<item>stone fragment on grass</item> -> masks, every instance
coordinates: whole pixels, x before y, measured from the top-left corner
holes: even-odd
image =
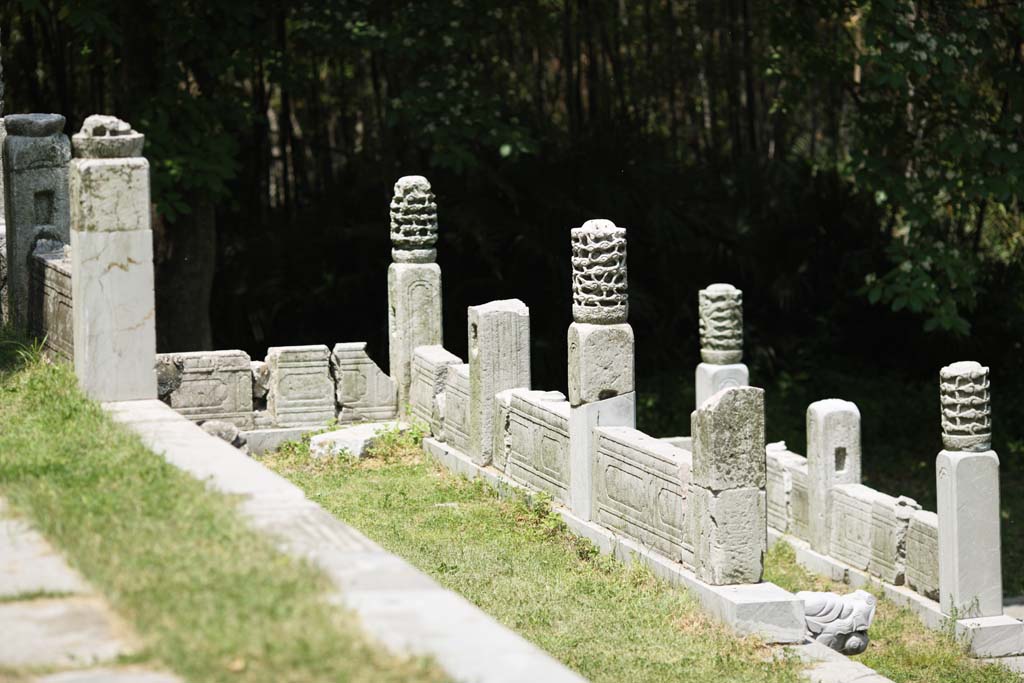
[[[405,426],[393,421],[381,423],[368,423],[347,427],[313,436],[310,441],[310,455],[315,458],[324,458],[345,455],[357,458],[365,457],[374,444],[381,433],[396,430],[405,431]]]

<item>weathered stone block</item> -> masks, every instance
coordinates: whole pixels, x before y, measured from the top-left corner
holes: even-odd
[[[936,463],[940,590],[940,603],[943,614],[965,618],[998,616],[1002,614],[1002,588],[999,489],[999,461],[995,451],[969,452],[944,450],[937,455]]]
[[[964,643],[972,657],[1007,657],[1024,654],[1024,623],[1011,617],[1003,615],[996,615],[987,617],[963,619],[957,620],[954,630],[959,641]]]
[[[47,352],[69,361],[74,357],[71,269],[72,264],[61,243],[40,240],[31,262],[31,279],[29,297],[29,328],[36,337],[43,339]],[[39,250],[41,245],[51,245],[55,247],[53,251]]]
[[[495,395],[494,404],[495,415],[494,422],[494,442],[492,454],[492,466],[502,472],[507,472],[507,466],[511,451],[511,402],[512,394],[518,391],[528,391],[519,389],[511,389],[499,392]]]
[[[721,365],[701,362],[697,367],[695,375],[696,407],[700,407],[706,400],[723,389],[734,387],[749,386],[749,371],[746,365],[742,363],[734,363]]]
[[[512,479],[549,493],[555,501],[568,505],[570,480],[569,406],[562,393],[517,389],[511,391],[509,396],[508,431],[509,449],[505,470]]]
[[[597,438],[597,458],[594,474],[594,521],[657,550],[673,560],[681,561],[683,557],[686,499],[690,479],[691,457],[689,453],[629,427],[596,427],[594,431]],[[688,547],[688,555],[692,555],[692,547]]]
[[[570,486],[569,507],[576,515],[585,521],[591,521],[593,513],[593,489],[596,442],[594,428],[598,426],[613,427],[635,427],[636,399],[635,393],[629,393],[601,401],[570,407],[569,420],[570,454]]]
[[[871,560],[873,528],[872,507],[876,500],[883,500],[889,497],[865,486],[858,484],[837,485],[833,490],[832,504],[833,510],[830,548],[827,554],[861,570],[867,570]]]
[[[250,356],[241,350],[220,351],[161,354],[157,356],[157,371],[160,378],[160,398],[178,412],[196,422],[211,420],[228,422],[240,428],[247,429],[253,426],[253,394]]]
[[[766,465],[764,407],[764,390],[756,387],[739,387],[726,389],[711,397],[692,414],[693,456],[693,480],[695,484],[716,491],[737,488],[765,489]]]
[[[447,372],[445,382],[445,390],[439,399],[440,420],[442,431],[443,439],[455,449],[468,456],[469,440],[469,421],[470,399],[469,364],[459,364],[447,366]]]
[[[933,600],[939,600],[938,518],[937,513],[917,509],[910,519],[906,543],[906,581],[910,588]]]
[[[389,374],[397,383],[399,413],[405,414],[408,402],[413,351],[416,347],[442,344],[441,270],[436,263],[393,263],[388,271],[389,329]]]
[[[156,345],[152,233],[148,230],[121,232],[86,232],[73,230],[71,235],[74,362],[80,384],[89,396],[100,401],[154,399],[158,396],[155,367]]]
[[[493,428],[494,410],[493,399],[497,392],[514,388],[530,388],[530,343],[529,310],[523,302],[513,299],[472,306],[468,310],[468,362],[470,369],[470,394],[469,415],[470,449],[468,453],[476,464],[487,465],[491,461],[494,438]]]
[[[462,360],[442,347],[442,346],[419,346],[414,351],[411,374],[410,397],[409,401],[413,418],[425,425],[431,425],[435,411],[437,398],[444,390],[445,379],[447,374],[447,366],[461,364]]]
[[[71,220],[77,231],[117,231],[148,230],[150,225],[150,177],[148,160],[142,157],[127,158],[74,159],[75,172],[70,175]]]
[[[252,381],[252,395],[254,401],[261,401],[265,402],[269,389],[270,374],[269,367],[265,361],[251,361],[250,365]]]
[[[310,440],[310,457],[317,458],[339,457],[343,454],[357,459],[366,456],[375,443],[380,433],[399,429],[399,423],[393,422],[384,423],[370,423],[351,426],[315,435]]]
[[[831,502],[833,486],[844,484],[859,484],[861,479],[860,412],[854,403],[837,399],[829,399],[812,403],[808,408],[806,416],[807,432],[807,462],[809,481],[810,542],[813,550],[827,554],[831,538]]]
[[[635,391],[634,370],[634,336],[632,328],[628,323],[610,325],[575,323],[570,324],[568,335],[568,379],[569,401],[573,406],[605,399]]]
[[[761,581],[763,573],[763,556],[767,546],[765,491],[755,488],[739,488],[721,491],[717,494],[703,487],[691,483],[687,503],[687,523],[690,527],[689,534],[694,546],[694,568],[698,578],[713,585],[756,583]]]
[[[809,540],[809,503],[808,478],[806,462],[799,465],[795,464],[787,468],[792,479],[792,487],[790,495],[790,512],[789,525],[790,533],[804,540]]]
[[[10,128],[3,144],[4,202],[6,239],[7,287],[7,315],[16,329],[27,330],[30,274],[29,269],[30,258],[38,239],[56,240],[66,244],[70,241],[70,216],[68,186],[68,163],[70,159],[70,145],[66,136],[61,133],[64,118],[56,115],[50,115],[49,124],[42,128],[18,125]],[[44,135],[38,133],[55,128],[55,133]],[[8,124],[16,117],[7,117]]]
[[[869,572],[882,580],[895,585],[903,585],[905,580],[906,562],[906,538],[911,516],[921,507],[913,499],[903,496],[896,498],[880,493],[872,504],[872,534],[871,557]]]
[[[268,349],[267,361],[270,371],[270,384],[267,407],[276,427],[321,426],[336,418],[335,401],[335,387],[330,375],[329,364],[330,352],[325,345],[274,347]]]
[[[380,370],[367,354],[365,342],[336,343],[331,355],[331,368],[336,388],[336,401],[339,410],[338,417],[340,423],[346,423],[362,421],[377,421],[393,419],[398,413],[396,384],[393,379]]]

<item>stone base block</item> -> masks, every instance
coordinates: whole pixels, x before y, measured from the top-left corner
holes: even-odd
[[[635,391],[634,368],[634,332],[629,324],[604,325],[580,323],[571,323],[568,333],[568,383],[569,403],[574,406],[608,399]]]
[[[696,407],[700,407],[706,399],[726,388],[745,386],[749,386],[749,371],[746,365],[742,363],[735,363],[723,365],[718,365],[707,363],[699,363],[696,369],[695,389],[696,393]]]
[[[1005,615],[958,620],[956,624],[956,635],[966,643],[972,656],[977,657],[1000,657],[1024,654],[1024,622]]]
[[[399,428],[399,422],[382,422],[380,423],[368,423],[324,433],[313,436],[310,441],[310,455],[315,458],[337,457],[344,454],[350,457],[360,458],[365,456],[367,452],[374,444],[380,432],[393,430]]]
[[[691,485],[687,502],[688,535],[693,544],[695,573],[703,581],[716,585],[755,583],[760,582],[763,574],[763,558],[767,545],[765,521],[766,515],[766,499],[764,490],[754,488],[727,490],[716,493],[699,486]]]
[[[594,426],[611,426],[635,427],[635,392],[609,399],[570,408],[569,424],[570,474],[569,500],[571,509],[582,519],[589,521],[592,517],[593,503],[593,466],[596,456]]]

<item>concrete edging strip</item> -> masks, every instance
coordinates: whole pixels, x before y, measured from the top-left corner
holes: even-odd
[[[209,434],[158,400],[146,400],[103,404],[112,417],[139,435],[146,446],[173,465],[206,483],[211,490],[244,497],[239,511],[255,529],[270,536],[284,553],[310,561],[327,575],[337,589],[330,599],[358,614],[365,633],[396,654],[430,657],[455,680],[477,683],[509,683],[526,680],[577,683],[586,680],[455,593],[445,589],[400,558],[389,553],[305,497],[299,488],[233,447]]]

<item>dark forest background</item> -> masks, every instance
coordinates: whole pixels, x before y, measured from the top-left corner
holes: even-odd
[[[934,505],[933,456],[940,449],[936,372],[948,362],[971,357],[992,367],[996,447],[1002,456],[1008,568],[1020,566],[1017,483],[1024,481],[1024,283],[1021,191],[1024,180],[1024,3],[989,0],[747,0],[309,1],[0,0],[7,112],[55,111],[66,115],[72,133],[89,113],[115,113],[146,134],[154,187],[160,351],[239,347],[260,358],[268,345],[368,340],[373,358],[386,367],[386,269],[389,262],[388,207],[393,183],[400,175],[423,174],[431,180],[438,200],[446,347],[465,354],[465,307],[497,298],[520,297],[531,307],[535,387],[565,389],[566,328],[570,320],[569,229],[592,217],[608,218],[628,228],[631,319],[636,331],[641,427],[660,435],[688,433],[697,350],[697,290],[714,281],[728,281],[745,290],[746,354],[754,383],[768,388],[769,435],[803,453],[803,414],[808,402],[833,395],[856,401],[863,412],[865,476],[872,485]],[[1008,570],[1008,591],[1024,592],[1024,574]]]

